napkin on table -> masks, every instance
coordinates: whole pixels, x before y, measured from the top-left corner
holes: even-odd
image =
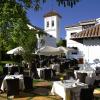
[[[79,83],[79,79],[78,79],[74,82],[75,83],[71,85],[74,87]]]

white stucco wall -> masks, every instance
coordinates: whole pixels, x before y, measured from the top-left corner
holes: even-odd
[[[50,35],[47,34],[45,37],[45,35],[38,38],[38,48],[40,48],[44,46],[49,46],[47,45],[51,46],[56,47],[56,39],[55,38],[50,36]],[[44,44],[41,43],[41,40],[45,41],[44,42]]]
[[[71,37],[71,33],[77,32],[77,33],[81,31],[82,31],[82,26],[76,26],[78,27],[73,27],[65,28],[66,34],[66,39],[70,39]]]
[[[57,39],[61,38],[59,37],[60,35],[59,36],[60,32],[60,27],[59,29],[60,25],[59,27],[60,18],[57,16],[52,16],[48,17],[45,17],[44,22],[44,30],[50,35]],[[54,26],[52,28],[52,21],[54,21]],[[47,27],[47,22],[49,22],[49,27]]]
[[[65,28],[66,33],[66,37],[65,38],[67,41],[66,45],[67,43],[67,47],[78,47],[80,52],[81,50],[82,52],[83,46],[83,44],[70,39],[71,37],[71,33],[73,33],[77,32],[77,33],[81,31],[82,31],[82,26],[79,26],[77,27]]]
[[[82,54],[83,52],[83,57],[85,62],[91,63],[95,63],[94,62],[95,59],[99,59],[100,61],[100,39],[99,38],[89,39],[91,38],[85,39],[83,39],[83,43],[79,43],[75,41],[71,40],[68,38],[67,39],[67,46],[70,47],[78,47],[79,50]],[[73,31],[67,31],[67,34],[69,34]]]
[[[82,54],[83,52],[83,55],[84,61],[89,63],[92,64],[94,63],[94,60],[98,59],[100,62],[100,38],[94,37],[96,38],[92,38],[82,39],[83,41],[83,43],[79,43],[75,41],[71,40],[70,41],[71,36],[71,32],[72,33],[78,32],[77,33],[81,31],[82,31],[82,26],[81,25],[77,27],[72,27],[74,26],[65,28],[66,32],[66,38],[65,38],[67,41],[66,45],[67,43],[67,47],[78,47],[79,50]],[[96,22],[92,22],[95,24],[100,24],[100,18],[98,18],[97,17]],[[86,23],[82,23],[82,25],[85,24],[86,26]]]
[[[95,59],[99,59],[100,61],[100,39],[99,38],[91,39],[87,38],[89,39],[84,39],[83,41],[84,47],[83,51],[84,55],[84,58],[87,62],[92,63],[93,63]]]
[[[54,37],[46,36],[45,39],[46,43],[45,41],[45,45],[47,45],[51,46],[56,47],[56,39]]]
[[[52,35],[50,36],[48,32],[47,35],[40,36],[37,34],[36,33],[37,39],[37,47],[38,49],[46,45],[47,45],[51,46],[56,47],[56,37],[55,39]],[[29,25],[28,24],[29,29],[35,29],[33,26]],[[45,41],[44,42],[44,44],[41,44],[41,40]],[[54,35],[57,35],[54,33],[53,31]]]

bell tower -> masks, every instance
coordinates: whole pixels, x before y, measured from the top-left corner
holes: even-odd
[[[46,32],[57,40],[61,39],[60,38],[60,20],[61,16],[56,12],[55,11],[51,11],[49,12],[44,15],[44,31]]]

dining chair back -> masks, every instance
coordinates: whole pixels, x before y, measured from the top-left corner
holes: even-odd
[[[51,71],[53,70],[49,69],[45,69],[44,72],[44,79],[47,80],[51,80]]]
[[[100,88],[100,80],[95,80],[93,85],[95,89],[96,88]]]
[[[33,79],[31,77],[25,76],[24,75],[24,80],[25,90],[32,90],[33,88]]]
[[[15,95],[19,95],[19,79],[15,78],[17,79],[9,79],[5,80],[7,81],[7,97],[10,96]]]
[[[18,67],[12,67],[11,70],[10,74],[13,75],[16,73],[19,73]]]
[[[78,78],[80,82],[85,83],[85,78],[86,80],[87,73],[77,73],[77,80]]]
[[[94,96],[93,98],[93,91],[89,88],[82,88],[80,94],[80,100],[93,100]]]
[[[19,74],[24,74],[24,68],[23,67],[19,67]]]

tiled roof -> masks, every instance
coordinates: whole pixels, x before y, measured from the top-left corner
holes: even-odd
[[[82,21],[81,21],[76,24],[70,25],[65,27],[65,28],[76,27],[81,26],[85,24],[89,24],[94,23],[92,24],[96,23],[96,19],[92,19],[94,20],[88,20],[84,21],[86,20]]]
[[[88,38],[100,37],[100,24],[99,23],[98,25],[91,27],[78,33],[74,34],[73,34],[71,39],[75,39]]]
[[[69,25],[64,28],[76,27],[80,26],[80,24],[78,22],[77,24]]]
[[[55,16],[55,15],[60,17],[61,19],[61,17],[58,13],[54,11],[51,11],[47,13],[43,16],[46,17]]]
[[[84,20],[79,22],[79,23],[83,23],[94,22],[96,21],[96,19],[93,19],[89,20]]]

